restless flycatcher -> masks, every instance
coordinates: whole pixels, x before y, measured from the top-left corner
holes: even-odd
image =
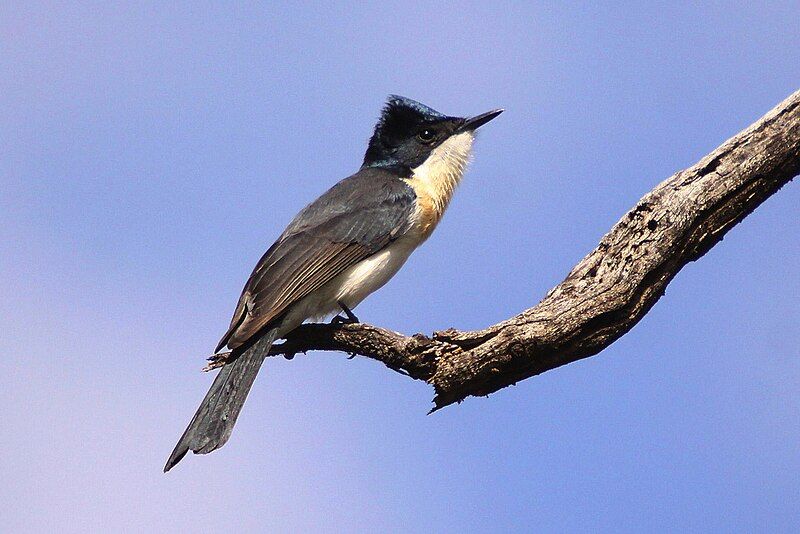
[[[182,459],[189,449],[200,454],[208,453],[226,444],[254,380],[272,344],[310,318],[321,318],[340,311],[347,317],[336,316],[335,321],[358,321],[351,310],[370,294],[384,285],[403,265],[411,253],[429,237],[442,217],[466,168],[477,128],[498,116],[504,110],[498,109],[470,118],[447,116],[413,100],[393,95],[387,102],[370,140],[361,169],[338,183],[301,211],[259,261],[244,287],[229,328],[216,348],[217,353],[226,347],[232,351],[165,465],[166,472]]]

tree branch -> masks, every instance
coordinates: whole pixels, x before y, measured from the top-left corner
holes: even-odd
[[[432,384],[436,393],[433,411],[473,395],[486,395],[516,382],[600,352],[631,329],[663,295],[667,285],[685,265],[700,258],[734,226],[800,172],[800,95],[797,91],[747,129],[736,135],[690,168],[676,173],[647,194],[603,237],[597,248],[577,264],[565,279],[536,306],[512,318],[479,331],[459,331],[452,329],[434,333],[431,338],[419,333],[411,337],[366,324],[333,325],[305,324],[290,334],[284,344],[272,346],[271,354],[291,356],[311,350],[332,350],[361,355],[381,361],[391,369]]]

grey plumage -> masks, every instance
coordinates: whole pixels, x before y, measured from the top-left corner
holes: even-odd
[[[284,336],[306,320],[354,307],[370,294],[380,288],[400,269],[414,249],[427,239],[439,221],[466,166],[474,137],[473,130],[495,117],[503,110],[496,110],[470,118],[448,117],[409,99],[393,96],[388,101],[371,138],[360,170],[337,184],[299,213],[256,265],[241,294],[229,328],[217,346],[217,352],[227,346],[232,352],[165,465],[165,472],[180,461],[189,450],[203,454],[221,447],[227,441],[257,374],[275,339]]]
[[[164,468],[165,473],[181,460],[190,449],[197,454],[206,454],[224,445],[229,438],[245,400],[277,334],[277,329],[272,329],[266,333],[253,344],[241,352],[234,360],[227,363],[219,372],[197,411],[170,456]]]
[[[315,201],[304,208],[293,220],[284,232],[259,261],[244,288],[228,331],[218,344],[217,351],[226,345],[232,349],[239,346],[266,325],[281,315],[288,307],[322,286],[353,265],[379,251],[407,230],[411,214],[414,209],[415,193],[401,178],[396,169],[366,167],[335,185]]]
[[[258,263],[246,284],[228,331],[219,343],[217,351],[227,346],[237,352],[258,334],[258,340],[222,368],[166,464],[165,472],[177,464],[190,449],[199,454],[209,453],[226,443],[255,378],[279,330],[280,318],[286,308],[322,286],[351,266],[382,249],[405,232],[415,199],[414,191],[393,172],[376,168],[365,168],[339,183],[301,211]],[[265,333],[259,334],[265,327],[270,329]]]

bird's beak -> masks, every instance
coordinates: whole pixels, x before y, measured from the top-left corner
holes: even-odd
[[[496,109],[491,111],[472,117],[466,119],[464,123],[458,129],[459,132],[472,131],[485,124],[493,119],[502,113],[505,109]]]

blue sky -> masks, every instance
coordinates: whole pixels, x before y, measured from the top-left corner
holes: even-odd
[[[265,364],[229,445],[209,456],[191,456],[166,476],[162,465],[213,377],[197,372],[226,327],[242,285],[256,261],[299,208],[359,166],[367,139],[387,93],[407,95],[448,114],[470,115],[503,106],[507,112],[481,130],[473,165],[437,232],[388,285],[356,310],[363,320],[408,333],[487,326],[535,304],[645,192],[738,132],[798,88],[800,33],[797,2],[595,3],[590,7],[547,2],[440,4],[421,2],[382,7],[362,5],[182,4],[6,4],[0,8],[0,341],[4,364],[0,377],[2,502],[2,530],[77,532],[111,527],[155,531],[365,531],[425,532],[546,531],[793,531],[800,522],[800,293],[797,183],[786,185],[701,260],[686,267],[641,324],[602,354],[426,417],[433,391],[368,360],[321,353]]]

